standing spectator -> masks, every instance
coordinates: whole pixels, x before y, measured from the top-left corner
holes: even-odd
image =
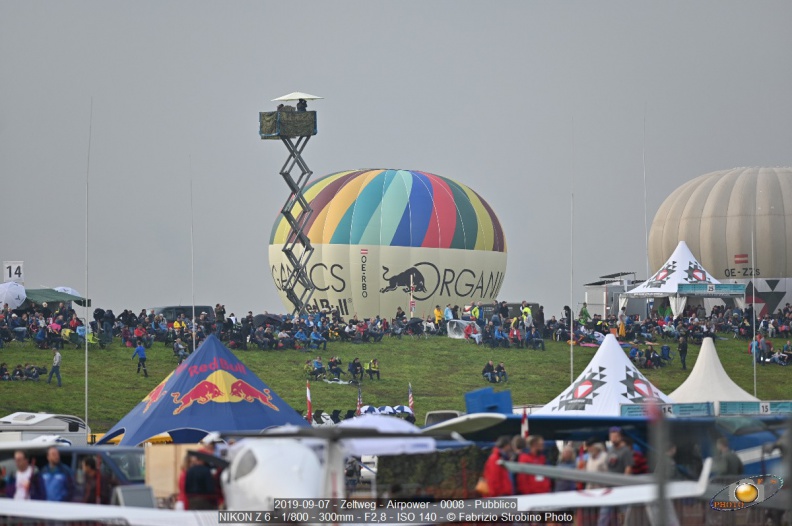
[[[54,374],[56,376],[58,384],[58,388],[62,386],[60,370],[60,366],[62,357],[58,349],[53,348],[53,364],[51,369],[49,375],[47,383],[50,384]]]
[[[102,337],[105,343],[108,344],[112,343],[113,337],[113,328],[116,320],[112,310],[108,308],[104,313],[102,320]]]
[[[588,460],[586,460],[585,467],[585,472],[596,473],[602,473],[607,471],[606,462],[605,464],[606,458],[604,444],[597,442],[587,445]],[[594,483],[586,483],[586,489],[592,489],[602,487],[601,485]]]
[[[517,494],[526,494],[549,493],[551,490],[551,480],[542,476],[521,473],[516,475],[516,480]],[[544,454],[544,442],[543,437],[536,435],[528,436],[527,443],[527,450],[523,447],[518,453],[517,462],[522,463],[541,465],[546,465],[546,458]],[[523,441],[523,445],[527,441]]]
[[[179,357],[179,364],[181,364],[186,358],[188,354],[184,345],[181,338],[177,338],[173,345],[174,354]]]
[[[534,317],[533,316],[534,322],[534,326],[538,328],[541,336],[544,336],[544,332],[546,327],[545,322],[544,307],[540,305],[538,311]]]
[[[686,370],[686,358],[688,350],[687,340],[683,337],[679,337],[678,351],[683,370]]]
[[[743,474],[744,467],[742,462],[739,458],[729,447],[728,440],[722,437],[717,440],[716,445],[717,451],[714,457],[712,467],[712,474],[716,477],[732,477],[739,476]]]
[[[307,111],[307,101],[304,99],[299,99],[296,105],[296,110],[299,112],[303,112]]]
[[[48,501],[63,502],[72,502],[74,495],[74,478],[71,469],[61,462],[59,450],[55,447],[50,447],[47,453],[48,464],[41,471],[41,476],[44,482]]]
[[[487,497],[499,497],[510,496],[514,494],[512,481],[509,473],[505,467],[500,462],[509,459],[512,451],[510,437],[504,436],[498,439],[490,455],[485,463],[482,475],[487,484],[488,490]]]
[[[27,452],[18,449],[14,454],[14,460],[16,468],[16,473],[7,480],[6,491],[7,496],[16,500],[46,500],[46,488],[40,475],[31,463]]]
[[[626,336],[626,329],[627,321],[626,306],[621,308],[618,315],[618,335],[619,339],[624,339]]]
[[[110,486],[107,481],[107,477],[100,478],[96,466],[96,459],[92,456],[87,456],[82,459],[82,467],[84,475],[84,489],[81,502],[95,504],[110,504]]]
[[[216,336],[219,338],[221,337],[222,327],[225,321],[225,312],[226,314],[225,306],[218,303],[214,309],[215,315]]]
[[[632,474],[634,459],[632,450],[628,445],[625,439],[622,429],[619,427],[611,427],[609,437],[613,447],[606,457],[606,468],[609,473],[624,474],[628,475]],[[598,526],[607,526],[613,523],[616,515],[617,507],[601,507],[598,520]]]
[[[190,468],[187,470],[185,478],[185,490],[188,502],[188,508],[191,510],[205,510],[216,509],[217,505],[216,488],[214,477],[210,468],[204,461],[192,455]]]
[[[147,359],[146,355],[145,348],[140,340],[138,340],[136,349],[132,356],[133,361],[135,357],[139,358],[137,366],[137,374],[139,374],[142,367],[145,377],[149,377],[148,376],[146,365],[146,361]]]
[[[582,307],[579,312],[578,320],[581,325],[586,326],[591,319],[592,319],[587,308],[587,304],[588,303],[584,302]]]
[[[576,458],[574,449],[570,445],[566,445],[562,450],[561,455],[556,466],[558,467],[576,470]],[[571,480],[557,479],[554,490],[557,492],[566,491],[574,491],[576,488],[576,482]]]

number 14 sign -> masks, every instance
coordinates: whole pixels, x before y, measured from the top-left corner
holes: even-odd
[[[24,278],[23,261],[4,261],[2,265],[3,275],[3,282],[15,282],[20,283],[24,282]]]

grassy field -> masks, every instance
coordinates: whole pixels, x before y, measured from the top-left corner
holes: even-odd
[[[569,345],[547,341],[546,352],[523,349],[493,349],[443,337],[427,339],[386,339],[381,343],[360,345],[331,343],[322,355],[326,364],[331,355],[339,355],[345,364],[358,356],[364,364],[374,357],[380,359],[382,376],[380,381],[365,380],[362,387],[364,404],[378,405],[407,405],[408,382],[412,383],[418,422],[422,423],[426,411],[442,409],[464,409],[464,392],[488,386],[479,373],[488,359],[505,362],[509,376],[509,383],[493,385],[496,390],[510,390],[514,404],[541,404],[549,401],[570,384]],[[89,354],[89,424],[95,432],[105,432],[130,410],[176,366],[171,349],[155,343],[148,356],[149,379],[135,373],[136,361],[131,360],[132,350],[115,344],[106,349],[90,349]],[[63,388],[46,384],[46,378],[39,382],[0,382],[0,415],[21,411],[62,413],[84,416],[84,350],[66,346],[61,367]],[[299,411],[305,411],[305,379],[302,366],[307,358],[316,356],[316,352],[247,350],[235,352],[242,361],[289,404]],[[747,392],[753,392],[753,368],[746,342],[729,339],[715,342],[726,372]],[[352,409],[356,406],[357,388],[350,385],[336,385],[314,380],[311,386],[313,409]],[[772,364],[757,368],[758,396],[762,399],[790,399],[792,394],[787,381],[792,370]],[[688,371],[682,371],[678,359],[670,367],[642,372],[662,391],[669,393],[684,381],[695,363],[699,348],[691,344],[688,356]],[[10,367],[28,362],[51,367],[52,351],[36,349],[32,343],[13,342],[0,351],[0,362],[6,362]],[[597,349],[591,348],[574,348],[574,375],[580,374]]]

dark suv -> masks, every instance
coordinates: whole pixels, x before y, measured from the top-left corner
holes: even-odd
[[[192,319],[193,308],[192,304],[187,306],[170,306],[154,308],[155,315],[162,315],[169,322],[174,322],[182,313],[188,319]],[[195,315],[197,319],[202,313],[206,313],[208,318],[213,322],[215,318],[214,307],[206,305],[195,305]]]

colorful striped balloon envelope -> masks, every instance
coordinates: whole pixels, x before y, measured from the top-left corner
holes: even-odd
[[[445,177],[414,170],[371,169],[338,172],[314,181],[306,187],[304,193],[313,210],[305,229],[316,250],[309,263],[309,275],[318,289],[311,304],[318,309],[338,308],[343,313],[367,317],[377,315],[392,316],[398,306],[409,313],[411,295],[416,315],[431,313],[437,304],[463,305],[472,301],[493,301],[504,278],[506,259],[506,241],[501,224],[491,206],[469,187]],[[270,240],[270,261],[273,278],[286,306],[290,307],[280,286],[288,271],[288,264],[281,250],[283,245],[294,234],[285,219],[279,215],[272,229]],[[293,212],[300,215],[301,211],[297,206]]]

